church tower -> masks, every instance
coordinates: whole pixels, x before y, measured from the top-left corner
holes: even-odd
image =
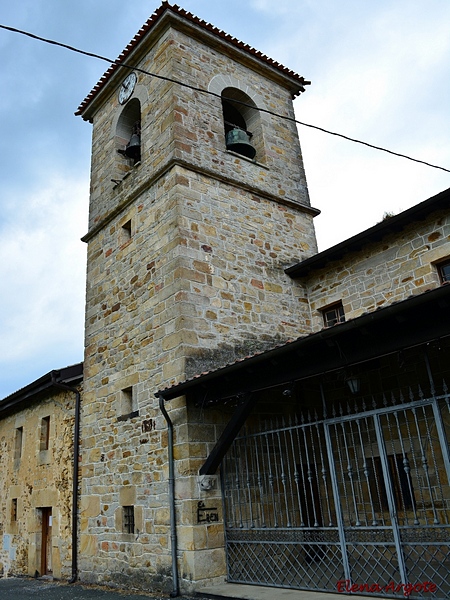
[[[88,246],[83,412],[81,419],[83,439],[79,578],[85,581],[134,585],[141,588],[170,587],[171,555],[166,424],[154,393],[159,389],[310,331],[310,315],[300,285],[295,287],[283,268],[317,252],[313,220],[318,211],[310,206],[297,130],[292,101],[309,82],[271,59],[181,9],[164,1],[109,69],[79,107],[77,114],[93,125],[89,229],[84,239]],[[170,413],[175,429],[175,455],[178,538],[178,567],[183,583],[215,580],[225,574],[221,523],[199,525],[196,476],[210,441],[202,438],[201,417],[191,415],[183,398],[172,403]]]

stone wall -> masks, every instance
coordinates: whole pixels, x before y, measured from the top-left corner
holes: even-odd
[[[226,150],[221,100],[141,74],[132,99],[140,99],[142,115],[142,161],[120,173],[113,132],[122,110],[118,103],[116,86],[94,116],[91,197],[88,243],[86,334],[82,423],[83,452],[80,551],[80,579],[146,589],[171,589],[171,573],[167,427],[154,394],[159,389],[209,369],[310,331],[311,324],[306,300],[283,270],[295,257],[310,256],[317,251],[314,231],[295,124],[261,116],[261,133],[265,147],[255,162]],[[175,428],[176,503],[179,540],[179,565],[184,588],[225,576],[225,567],[219,486],[204,492],[199,486],[196,475],[227,419],[222,413],[206,424],[202,413],[186,407],[182,398],[168,406]],[[151,45],[139,67],[204,88],[238,87],[275,112],[293,116],[291,93],[280,84],[177,30],[169,29]],[[218,521],[199,521],[199,501],[217,510]],[[126,506],[134,506],[135,534],[125,532],[124,522]]]
[[[74,393],[61,392],[32,403],[28,407],[0,420],[0,527],[2,535],[2,545],[0,549],[0,568],[5,574],[34,576],[36,572],[41,574],[42,508],[51,509],[52,527],[50,559],[53,576],[57,578],[71,578],[72,492],[74,405]],[[49,417],[50,426],[48,450],[42,449],[41,440],[42,419]],[[16,439],[18,429],[22,431],[22,444],[20,453]]]
[[[447,212],[435,212],[426,220],[412,223],[401,232],[388,235],[378,242],[367,243],[360,251],[353,252],[302,279],[301,284],[307,286],[314,331],[323,328],[322,309],[336,302],[342,301],[345,313],[346,320],[402,300],[440,285],[440,280],[436,263],[450,255],[450,219]]]

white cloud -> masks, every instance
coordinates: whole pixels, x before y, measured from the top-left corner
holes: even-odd
[[[40,363],[45,355],[53,358],[70,355],[77,361],[82,360],[84,307],[85,246],[80,240],[86,228],[86,219],[88,190],[86,181],[73,180],[60,174],[49,178],[46,187],[32,191],[25,197],[17,196],[15,216],[4,225],[0,250],[0,276],[4,292],[0,298],[0,329],[1,333],[0,362],[3,370],[2,381],[7,377],[9,368],[17,362],[22,363],[36,357],[36,362]],[[64,365],[52,364],[48,370]]]

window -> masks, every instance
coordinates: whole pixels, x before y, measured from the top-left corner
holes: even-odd
[[[122,246],[131,240],[132,236],[132,225],[131,220],[129,220],[123,224],[121,228],[120,235],[120,239],[119,241],[121,246]]]
[[[126,533],[133,534],[135,531],[135,529],[134,506],[123,506],[123,532]]]
[[[412,494],[412,482],[406,471],[404,462],[408,459],[401,454],[387,455],[388,462],[389,476],[394,497],[395,507],[397,511],[406,510],[411,510],[414,505],[414,498]],[[381,508],[385,511],[389,510],[385,483],[381,465],[381,461],[380,457],[374,457],[374,466],[376,478],[378,482],[379,496],[376,493],[377,490],[373,489],[374,497],[379,497]],[[371,485],[375,483],[372,478]]]
[[[440,277],[442,283],[450,282],[450,260],[448,260],[437,265]]]
[[[49,449],[50,427],[50,416],[42,418],[41,422],[40,439],[40,451],[44,451]]]
[[[17,520],[17,498],[13,498],[11,501],[11,522],[16,522]]]
[[[23,427],[18,427],[15,431],[15,444],[14,459],[19,461],[22,455],[23,435]]]
[[[340,302],[327,307],[321,311],[323,316],[324,324],[327,328],[336,324],[345,322],[345,315],[342,303]]]
[[[119,415],[118,420],[122,421],[139,416],[139,411],[137,407],[137,403],[133,387],[122,389],[120,393]]]

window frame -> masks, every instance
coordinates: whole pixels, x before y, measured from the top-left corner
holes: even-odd
[[[445,284],[450,283],[450,260],[448,257],[447,259],[440,262],[436,264],[441,284]]]
[[[325,327],[333,327],[334,325],[342,323],[346,321],[344,308],[342,301],[339,301],[320,309],[322,315],[323,321]],[[335,317],[328,318],[334,312]]]
[[[23,451],[23,437],[24,433],[23,430],[23,426],[19,426],[21,427],[16,427],[15,431],[14,452],[14,458],[16,461],[20,461]]]
[[[49,450],[50,446],[50,427],[51,419],[50,415],[41,418],[40,437],[40,451],[43,452]]]
[[[16,498],[12,498],[11,501],[11,510],[10,515],[11,519],[11,523],[16,523],[18,520],[18,499]]]
[[[123,533],[130,534],[135,534],[135,509],[134,505],[126,505],[122,507],[122,527]]]

